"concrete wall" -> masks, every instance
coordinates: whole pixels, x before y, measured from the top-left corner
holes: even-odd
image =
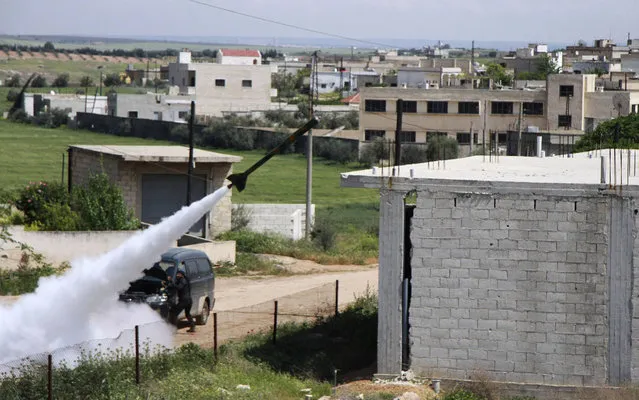
[[[15,240],[29,245],[34,248],[35,252],[43,254],[47,261],[56,264],[64,262],[69,262],[79,258],[97,256],[107,252],[121,244],[139,232],[140,231],[90,231],[68,232],[53,232],[25,231],[21,226],[13,226],[8,229]]]
[[[111,111],[109,114],[121,117],[128,117],[130,112],[137,112],[137,118],[144,119],[158,119],[157,112],[161,113],[160,120],[178,122],[185,122],[185,117],[190,111],[190,106],[191,96],[169,96],[161,94],[117,94],[109,98]],[[183,117],[179,117],[182,112]]]
[[[257,232],[264,232],[275,233],[294,240],[302,239],[305,235],[306,213],[306,208],[305,204],[234,204],[232,209],[244,208],[250,218],[250,222],[247,229]],[[313,224],[315,215],[315,205],[311,205],[311,224]]]

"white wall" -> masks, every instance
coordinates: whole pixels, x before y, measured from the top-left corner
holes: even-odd
[[[241,204],[243,205],[233,204],[234,211],[241,206],[249,213],[250,217],[249,230],[257,232],[267,232],[279,234],[294,240],[298,240],[304,238],[306,218],[306,204]],[[314,223],[315,209],[315,205],[311,206],[311,223]]]

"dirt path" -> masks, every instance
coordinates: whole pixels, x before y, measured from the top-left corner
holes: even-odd
[[[363,294],[368,290],[373,293],[377,293],[377,266],[372,267],[361,267],[356,271],[325,273],[284,277],[252,278],[221,278],[216,281],[216,303],[213,311],[218,313],[218,339],[220,343],[230,339],[238,338],[249,332],[272,326],[273,316],[274,300],[278,300],[279,322],[312,320],[314,315],[332,313],[334,309],[335,281],[339,279],[339,305],[341,309],[354,300],[355,296]],[[196,333],[187,333],[184,326],[177,331],[175,341],[176,345],[192,342],[205,346],[213,346],[213,320],[212,316],[206,326],[198,326]]]
[[[341,309],[354,300],[355,296],[369,291],[377,294],[378,265],[361,266],[355,265],[322,265],[309,261],[280,256],[268,256],[293,275],[287,276],[220,277],[216,279],[216,302],[213,312],[218,312],[218,334],[220,343],[226,340],[240,337],[248,332],[266,328],[272,325],[274,300],[278,300],[279,322],[309,320],[315,315],[332,313],[334,309],[335,283],[339,279],[339,305]],[[198,326],[196,333],[187,333],[185,328],[178,329],[175,339],[175,345],[192,342],[205,346],[213,346],[213,320],[212,315],[206,326]],[[14,303],[20,296],[0,296],[0,305]]]

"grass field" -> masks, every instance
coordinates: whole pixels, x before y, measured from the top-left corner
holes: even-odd
[[[164,145],[172,143],[152,140],[114,136],[64,128],[48,129],[0,120],[0,179],[0,188],[8,189],[17,188],[31,181],[59,181],[64,178],[62,174],[62,160],[68,146],[73,144],[132,145]],[[378,192],[374,190],[340,188],[340,172],[358,169],[357,165],[342,165],[314,159],[312,196],[313,202],[328,217],[343,226],[352,225],[366,229],[373,223],[377,223],[378,207]],[[237,203],[305,203],[306,160],[302,155],[290,154],[275,157],[249,177],[247,188],[242,193],[234,192],[233,201]],[[243,171],[265,154],[260,151],[240,152],[223,149],[215,151],[242,156],[244,160],[234,166],[234,171]]]
[[[44,59],[13,59],[9,60],[0,60],[0,79],[4,80],[16,73],[20,73],[24,78],[23,80],[32,73],[36,73],[43,74],[50,83],[58,74],[67,73],[70,75],[70,84],[78,84],[82,76],[86,75],[92,77],[95,82],[99,82],[100,74],[99,66],[102,66],[102,72],[104,75],[118,72],[124,72],[127,67],[126,63],[112,63],[93,61],[48,60]],[[134,64],[134,68],[146,68],[146,64]]]
[[[98,39],[91,42],[79,43],[59,42],[53,41],[55,48],[64,49],[75,49],[89,47],[99,50],[111,50],[116,49],[131,50],[139,48],[150,51],[155,50],[178,49],[187,48],[194,51],[200,51],[208,49],[215,50],[220,48],[239,49],[256,49],[261,50],[266,49],[275,48],[282,52],[289,54],[309,54],[318,48],[310,46],[289,46],[257,45],[222,43],[185,42],[175,41],[139,41],[111,39],[104,41]],[[5,36],[0,38],[0,44],[4,44],[30,46],[43,46],[46,40],[28,40]],[[322,52],[327,54],[350,55],[351,51],[350,47],[334,47],[332,48],[322,48]],[[358,50],[354,54],[368,54],[374,50],[368,49],[358,46]]]

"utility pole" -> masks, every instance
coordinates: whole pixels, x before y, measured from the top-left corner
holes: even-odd
[[[469,153],[471,157],[473,154],[474,137],[473,130],[473,123],[471,120],[470,127],[470,146]]]
[[[307,140],[307,147],[306,151],[307,159],[307,169],[306,192],[306,208],[305,231],[305,238],[309,241],[312,225],[311,227],[312,183],[312,168],[313,154],[312,133],[312,129],[308,131]],[[313,118],[314,114],[314,93],[317,89],[317,85],[315,81],[317,60],[317,50],[313,54],[311,68],[311,80],[309,90],[309,110],[310,118]]]
[[[396,103],[396,113],[397,117],[396,121],[395,142],[395,157],[394,164],[397,168],[397,174],[399,177],[399,170],[401,155],[401,135],[402,129],[403,107],[403,99],[398,99]]]
[[[522,131],[522,124],[523,106],[523,102],[520,102],[519,112],[518,125],[518,130],[517,151],[517,156],[521,156],[521,151]]]
[[[486,122],[487,116],[487,102],[488,101],[484,100],[483,113],[483,129],[482,136],[483,160],[485,163],[486,156],[485,151],[486,153],[486,147],[485,143],[486,135],[486,128],[487,120]]]
[[[340,91],[339,96],[340,100],[342,98],[343,90],[343,55],[340,60]]]
[[[195,107],[195,101],[191,101],[191,105],[189,122],[188,126],[189,130],[189,153],[188,170],[187,183],[186,204],[188,207],[191,203],[191,189],[192,185],[193,163],[193,145],[194,129]]]

